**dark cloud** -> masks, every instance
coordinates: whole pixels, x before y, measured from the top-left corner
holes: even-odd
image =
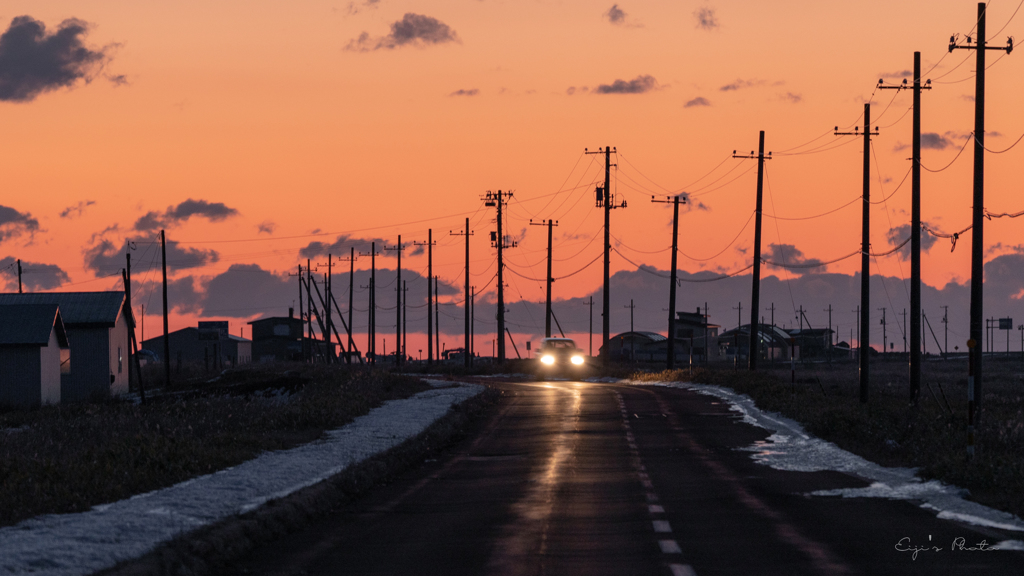
[[[949,139],[956,136],[951,132],[947,132],[944,136],[937,133],[921,133],[921,145],[922,149],[928,149],[943,150],[955,144]],[[899,151],[911,148],[911,144],[905,144],[898,142],[894,147],[894,151]]]
[[[617,78],[612,84],[600,84],[593,92],[600,94],[642,94],[659,88],[658,82],[653,76],[647,75],[641,75],[628,82]]]
[[[695,11],[694,14],[697,29],[712,30],[719,28],[720,26],[715,10],[709,7],[702,7]]]
[[[220,202],[211,203],[204,200],[197,200],[189,199],[175,206],[169,206],[163,214],[152,211],[139,218],[133,226],[135,230],[146,231],[156,230],[162,228],[168,228],[186,221],[193,216],[203,217],[213,222],[217,222],[238,214],[238,210],[231,208]]]
[[[108,58],[107,49],[91,50],[82,43],[88,31],[88,24],[78,19],[65,19],[54,32],[48,34],[45,24],[27,15],[13,18],[9,27],[0,37],[0,101],[29,102],[44,92],[72,86],[79,80],[90,81]]]
[[[178,278],[168,280],[168,304],[171,312],[186,314],[199,313],[202,309],[203,293],[198,290],[198,280],[189,274]],[[162,295],[162,280],[136,280],[137,276],[132,280],[133,304],[140,303],[146,305],[147,315],[163,315]]]
[[[793,103],[798,103],[802,101],[802,96],[798,94],[795,94],[791,92],[787,92],[784,94],[779,94],[780,99]]]
[[[911,231],[911,224],[907,223],[890,229],[885,235],[889,244],[894,247],[898,245],[910,237]],[[921,235],[921,250],[926,253],[935,243],[938,238],[922,230]],[[899,254],[905,259],[909,259],[911,255],[911,245],[909,242],[899,250]],[[932,228],[936,228],[935,224],[927,223]]]
[[[679,193],[681,199],[685,201],[687,207],[687,211],[694,209],[704,211],[710,211],[710,208],[698,200],[695,200],[690,194],[686,192]]]
[[[721,91],[736,91],[745,88],[763,85],[767,82],[763,80],[748,80],[738,79],[734,82],[723,86],[718,89]]]
[[[274,222],[267,220],[257,225],[258,233],[265,233],[269,235],[273,234],[276,228],[276,224]]]
[[[282,315],[297,297],[297,283],[286,274],[279,274],[263,269],[257,264],[233,264],[224,272],[210,279],[206,286],[206,291],[202,301],[202,316],[249,317],[267,310],[272,315]]]
[[[357,256],[361,253],[370,253],[372,248],[371,243],[375,243],[375,247],[378,252],[377,257],[397,257],[397,251],[391,250],[384,250],[385,246],[394,247],[398,238],[387,240],[380,238],[356,238],[349,235],[340,235],[334,242],[330,243],[315,241],[310,243],[299,251],[300,258],[308,258],[325,257],[329,254],[342,257],[349,255],[352,247],[354,248]],[[409,256],[417,256],[425,253],[424,246],[415,246],[408,240],[404,240],[403,244],[405,248],[402,255]]]
[[[479,94],[479,90],[475,88],[471,89],[460,89],[453,92],[448,95],[450,96],[475,96]]]
[[[346,8],[347,15],[354,15],[359,13],[364,9],[369,8],[374,9],[378,7],[380,0],[365,0],[362,2],[349,2]]]
[[[26,233],[33,235],[40,229],[38,220],[32,217],[30,213],[22,213],[13,208],[2,205],[0,205],[0,242],[14,238]]]
[[[22,285],[27,291],[40,290],[52,290],[70,281],[68,274],[57,265],[26,261],[22,261]],[[6,283],[6,290],[15,291],[18,287],[18,271],[16,258],[10,256],[0,259],[0,275]]]
[[[700,107],[711,106],[711,104],[706,98],[702,97],[697,97],[688,101],[684,104],[684,108],[696,107]]]
[[[790,273],[796,275],[824,271],[824,267],[816,267],[821,264],[821,260],[815,259],[805,258],[803,252],[790,244],[769,244],[767,252],[761,255],[766,262],[772,262],[786,266],[801,266],[801,268],[788,268]],[[784,266],[774,266],[770,263],[767,265],[781,269]]]
[[[85,268],[103,276],[115,273],[126,265],[124,240],[113,240],[102,235],[94,236],[93,244],[83,250]],[[168,271],[201,267],[219,261],[219,255],[216,251],[193,248],[182,248],[177,241],[167,240],[166,245]],[[131,238],[137,249],[133,253],[133,268],[143,264],[140,260],[148,245],[156,245],[155,256],[146,258],[156,263],[150,265],[159,266],[160,262],[159,241],[159,233]]]
[[[86,207],[96,204],[96,202],[91,200],[77,202],[77,204],[66,208],[60,212],[60,218],[74,218],[82,215]]]
[[[112,83],[116,87],[131,85],[126,75],[121,74],[119,75],[107,75],[106,77],[108,81]]]
[[[415,46],[422,47],[452,42],[461,43],[457,33],[446,24],[432,17],[407,12],[402,19],[391,24],[391,31],[388,35],[377,38],[371,38],[367,32],[363,32],[359,37],[350,41],[345,50],[365,52],[381,49],[393,49],[405,46]]]
[[[617,4],[614,4],[608,11],[605,15],[611,24],[624,24],[626,19],[626,13],[619,8]]]
[[[585,93],[589,92],[589,88],[585,86],[578,87],[578,88],[574,86],[570,86],[566,91],[566,95],[574,95],[578,91],[581,93]]]
[[[913,78],[913,72],[907,68],[903,70],[894,72],[888,72],[879,74],[880,80],[885,79],[892,79]]]

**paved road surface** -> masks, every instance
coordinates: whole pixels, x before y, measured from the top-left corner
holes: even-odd
[[[752,462],[749,452],[735,451],[767,437],[766,431],[739,422],[727,406],[707,396],[680,389],[569,382],[497,384],[508,392],[478,436],[308,529],[269,546],[231,567],[235,574],[300,574],[689,575],[985,574],[1024,574],[1024,552],[950,550],[955,538],[963,538],[966,547],[1024,536],[939,520],[932,513],[903,501],[809,497],[804,494],[816,490],[867,486],[862,480],[836,472],[782,472]],[[906,536],[914,546],[941,547],[942,551],[898,552],[895,545]]]

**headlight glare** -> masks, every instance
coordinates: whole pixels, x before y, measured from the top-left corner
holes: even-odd
[[[549,354],[546,354],[541,357],[541,362],[546,365],[553,365],[555,362],[555,357]]]
[[[571,359],[572,364],[575,365],[579,366],[584,364],[584,358],[580,355],[574,355]]]

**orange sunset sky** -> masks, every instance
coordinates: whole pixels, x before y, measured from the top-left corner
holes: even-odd
[[[9,1],[0,10],[0,154],[0,261],[7,290],[18,289],[12,261],[21,258],[30,290],[118,290],[126,241],[133,241],[135,311],[146,305],[146,338],[156,335],[160,315],[158,250],[151,241],[162,227],[173,242],[171,331],[205,319],[230,320],[232,334],[256,317],[284,314],[298,297],[295,266],[347,253],[362,240],[423,241],[434,230],[434,271],[441,276],[446,347],[461,345],[463,239],[448,235],[472,219],[472,283],[482,290],[496,269],[488,238],[495,212],[479,199],[486,190],[515,190],[506,229],[520,244],[508,252],[510,315],[517,338],[535,341],[543,332],[543,282],[547,232],[528,219],[555,218],[555,277],[577,271],[599,255],[602,213],[594,207],[594,186],[603,180],[602,158],[583,151],[614,145],[613,191],[629,208],[612,212],[613,242],[621,254],[662,274],[669,268],[671,208],[650,202],[651,194],[689,192],[691,202],[680,218],[680,270],[728,273],[750,264],[757,162],[729,157],[756,149],[760,129],[773,156],[767,167],[764,213],[791,219],[837,212],[809,220],[764,219],[763,253],[768,260],[829,261],[859,250],[862,139],[832,135],[833,126],[852,130],[869,100],[875,127],[872,199],[872,229],[873,251],[886,252],[907,235],[910,205],[910,171],[911,93],[874,89],[880,78],[893,85],[909,77],[916,50],[933,88],[922,96],[923,166],[937,170],[953,161],[974,128],[974,52],[946,53],[950,36],[972,34],[978,4],[964,0],[822,1],[589,1],[402,0],[154,2],[78,0]],[[860,269],[855,257],[810,272],[764,267],[762,275],[784,281],[760,300],[792,326],[794,306],[806,305],[816,326],[826,323],[825,305],[834,305],[840,339],[849,339],[858,300],[833,288]],[[923,273],[926,313],[938,334],[943,305],[950,305],[951,342],[967,335],[966,285],[970,277],[970,233],[950,252],[950,240],[926,238]],[[1024,218],[986,221],[986,252],[1000,276],[986,280],[986,316],[1024,318]],[[992,150],[1008,149],[1024,132],[1024,53],[988,52],[986,145]],[[971,223],[972,152],[969,146],[947,170],[922,175],[922,219],[937,231],[957,232]],[[612,293],[613,333],[629,329],[629,297],[636,297],[637,329],[665,332],[667,294],[643,282],[666,282],[612,253],[612,270],[624,288]],[[1024,211],[1020,185],[1023,145],[986,157],[986,208],[995,213]],[[749,306],[749,273],[731,281],[680,289],[678,310],[710,303],[713,323],[735,327],[737,300]],[[567,319],[566,333],[588,331],[581,300],[595,294],[595,331],[600,332],[601,265],[599,261],[554,287]],[[873,298],[872,306],[905,309],[909,260],[894,254],[872,262],[872,272],[894,280]],[[993,46],[1024,30],[1019,0],[990,1],[987,32]],[[402,259],[412,303],[422,304],[426,258],[409,246]],[[423,307],[409,310],[410,354],[422,347]],[[393,338],[394,311],[378,311],[378,336]],[[356,332],[365,332],[366,291],[356,292]],[[493,320],[492,296],[478,296],[477,318]],[[494,322],[477,325],[479,351],[488,349]],[[395,303],[392,285],[377,297],[384,308]],[[346,273],[334,292],[347,308]],[[377,268],[395,269],[394,257],[381,255]],[[51,53],[79,61],[50,63]],[[355,268],[367,271],[370,258],[360,257]]]

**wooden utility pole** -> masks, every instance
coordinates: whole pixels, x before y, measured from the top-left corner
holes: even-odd
[[[168,321],[168,298],[167,277],[166,244],[165,231],[161,229],[162,280],[163,282],[162,290],[163,312],[164,367],[165,369],[165,386],[169,387],[170,383],[170,355]]]
[[[765,134],[763,130],[759,132],[759,148],[757,156],[751,155],[747,156],[737,155],[734,149],[732,158],[757,158],[758,164],[755,223],[755,232],[752,279],[750,334],[748,356],[748,366],[751,371],[756,370],[759,353],[759,333],[758,324],[760,284],[762,212],[764,161],[771,158],[771,151],[766,158],[764,151],[764,144]],[[737,363],[738,361],[739,349],[737,345]]]
[[[402,361],[401,339],[402,333],[402,301],[401,256],[402,252],[405,249],[401,241],[401,235],[398,235],[398,242],[396,246],[392,247],[384,247],[385,251],[391,250],[397,252],[397,261],[396,292],[397,296],[396,305],[396,366],[401,365]]]
[[[428,350],[427,365],[433,364],[433,336],[434,322],[432,310],[436,303],[436,294],[434,294],[432,284],[429,279],[433,277],[432,268],[432,247],[435,243],[432,239],[432,229],[428,229],[428,242],[422,242],[414,241],[412,244],[416,246],[427,246],[428,255],[427,294],[427,352]]]
[[[869,357],[870,283],[870,180],[871,136],[878,134],[877,126],[873,132],[870,125],[870,103],[865,103],[863,117],[864,121],[862,134],[858,132],[856,127],[854,133],[840,132],[836,126],[834,134],[838,136],[844,135],[863,136],[862,217],[861,292],[859,334],[858,332],[860,401],[865,404],[868,400],[869,386]]]
[[[140,402],[145,405],[146,402],[145,391],[141,369],[141,362],[139,356],[139,347],[135,332],[135,322],[134,313],[131,302],[131,260],[130,253],[126,251],[126,269],[124,270],[123,281],[125,292],[125,305],[128,311],[128,321],[134,361],[129,363],[129,375],[133,364],[135,365],[140,395]]]
[[[17,261],[18,289],[18,293],[21,294],[23,293],[22,280],[22,270],[21,261],[19,258]]]
[[[371,251],[368,253],[360,253],[360,255],[371,257],[371,276],[369,285],[366,287],[369,289],[368,300],[368,331],[367,335],[368,341],[366,354],[369,364],[376,364],[375,341],[375,332],[376,324],[375,313],[376,309],[375,300],[375,259],[376,253],[375,242],[371,242]]]
[[[988,46],[986,35],[986,3],[980,1],[977,6],[977,41],[972,45],[971,39],[968,35],[966,45],[958,45],[956,36],[950,37],[949,52],[958,49],[976,50],[975,78],[976,82],[975,104],[973,198],[971,286],[970,305],[970,339],[977,343],[982,341],[983,302],[982,295],[983,290],[984,242],[983,230],[985,213],[984,192],[985,85],[986,69],[986,50],[1004,50],[1008,54],[1012,52],[1013,46],[1012,38],[1008,39],[1007,45],[1003,47]],[[983,355],[972,348],[973,354],[970,360],[973,367],[969,376],[969,391],[972,397],[974,408],[980,408],[983,395],[982,382]]]
[[[349,318],[348,325],[346,326],[348,334],[348,349],[347,362],[350,362],[350,356],[353,350],[356,350],[353,334],[355,325],[354,312],[354,263],[357,258],[354,252],[354,247],[350,247],[350,255],[349,259],[350,265],[350,271],[348,301],[348,310]]]
[[[666,351],[667,355],[666,367],[670,370],[674,368],[675,341],[676,335],[675,325],[676,319],[677,259],[679,203],[686,204],[686,198],[676,194],[672,199],[658,200],[652,195],[652,203],[666,203],[671,202],[673,206],[673,220],[671,269],[669,293],[669,305],[668,334]],[[692,338],[691,340],[691,357],[692,355]]]
[[[610,213],[612,209],[628,207],[625,200],[617,205],[610,189],[610,167],[614,165],[610,161],[610,154],[617,149],[607,146],[592,153],[585,148],[585,154],[605,154],[605,179],[604,186],[596,188],[596,206],[604,209],[604,241],[602,323],[602,344],[601,353],[602,361],[606,366],[609,361],[610,319]]]
[[[883,359],[887,357],[888,352],[887,333],[886,311],[885,307],[879,309],[883,312],[881,323],[883,327]]]
[[[553,232],[552,227],[558,225],[557,221],[549,219],[535,222],[531,219],[529,225],[547,226],[548,237],[547,248],[547,265],[546,288],[545,336],[546,338],[550,338],[552,334],[551,324],[552,318],[552,284],[554,280],[552,274],[552,252]]]
[[[464,346],[465,352],[464,367],[471,367],[471,323],[470,265],[470,246],[469,237],[473,235],[473,232],[469,230],[469,218],[465,218],[465,231],[457,233],[451,230],[449,235],[456,236],[465,236],[465,268],[464,272],[465,280],[464,313],[464,335],[465,341]],[[428,351],[430,345],[428,333]]]
[[[905,79],[901,85],[893,86],[884,86],[879,82],[879,89],[913,89],[912,158],[912,201],[911,242],[910,325],[909,360],[910,382],[910,401],[917,406],[920,391],[922,334],[921,317],[921,220],[920,210],[921,190],[921,103],[920,99],[922,90],[931,89],[930,80],[922,85],[921,78],[921,61],[920,52],[914,52],[913,87],[908,87]],[[905,352],[907,335],[904,329]]]
[[[503,267],[503,249],[516,247],[517,243],[513,241],[507,244],[503,232],[503,207],[513,195],[512,191],[504,192],[500,190],[496,192],[488,191],[484,197],[486,207],[497,207],[497,231],[491,233],[492,246],[497,248],[497,328],[495,337],[497,344],[497,361],[502,364],[505,359],[505,319],[504,296]]]

